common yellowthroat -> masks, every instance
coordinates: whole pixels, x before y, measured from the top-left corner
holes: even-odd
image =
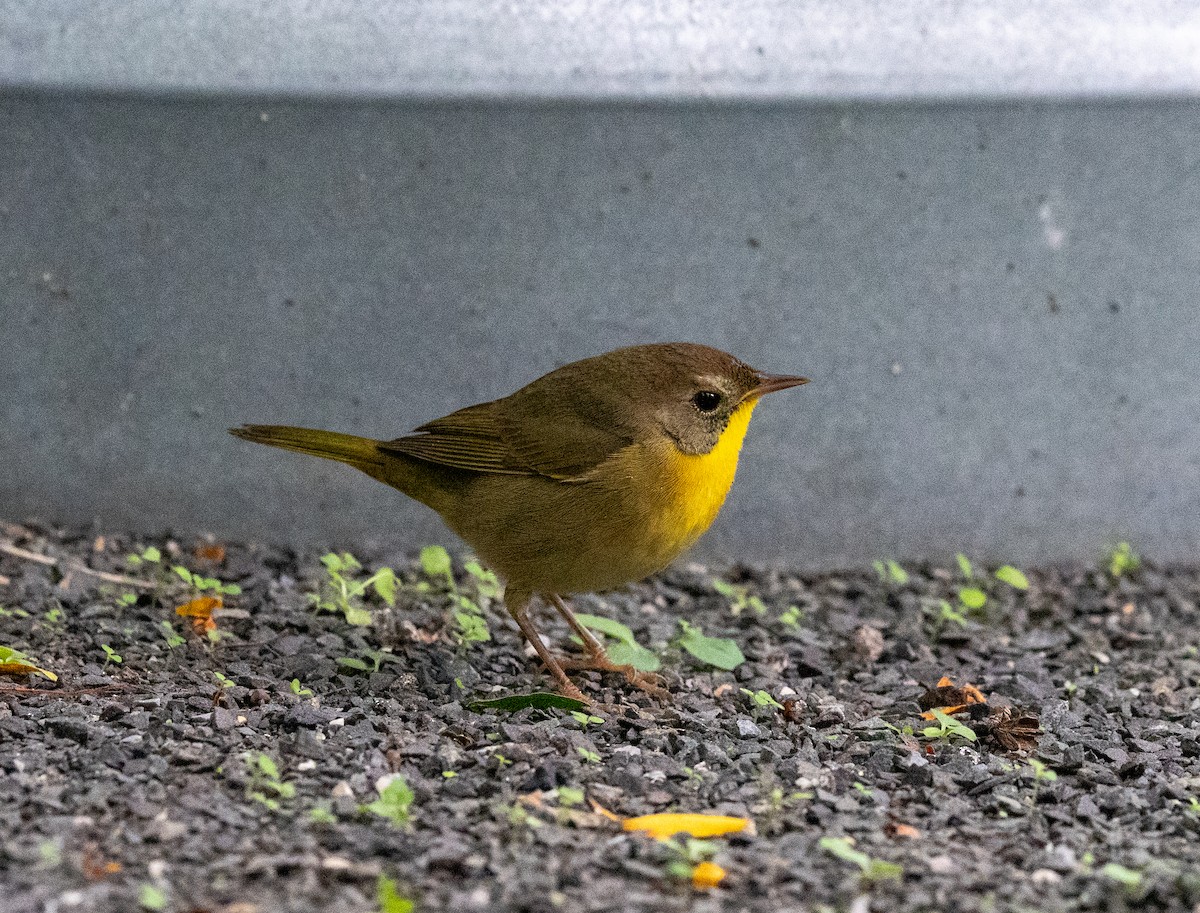
[[[582,640],[591,660],[571,665],[624,672],[631,682],[655,690],[630,668],[612,664],[601,645],[574,616],[561,595],[614,588],[658,571],[691,546],[713,523],[732,484],[751,413],[762,395],[806,383],[807,378],[761,373],[721,350],[690,343],[663,343],[623,348],[562,366],[504,398],[461,409],[389,441],[289,426],[247,425],[230,431],[239,438],[346,463],[434,509],[506,582],[505,606],[566,695],[586,700],[542,641],[526,612],[535,594],[551,603]]]

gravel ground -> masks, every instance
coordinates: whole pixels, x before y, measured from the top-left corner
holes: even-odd
[[[182,535],[172,541],[0,524],[0,644],[22,650],[59,678],[0,677],[0,892],[5,910],[376,911],[379,876],[393,878],[419,911],[932,910],[1200,910],[1200,570],[1144,566],[1115,580],[1102,566],[1029,569],[1026,592],[979,573],[989,602],[962,623],[942,615],[965,584],[960,568],[908,567],[908,580],[886,579],[870,568],[823,575],[735,566],[725,577],[746,589],[744,599],[715,592],[712,573],[691,564],[619,593],[580,599],[577,608],[621,620],[661,655],[673,702],[662,704],[613,675],[577,674],[602,723],[553,710],[471,711],[471,700],[547,689],[547,682],[503,613],[487,608],[490,642],[457,645],[449,596],[437,585],[420,592],[413,555],[359,553],[366,568],[395,567],[402,580],[395,609],[371,595],[372,627],[353,627],[339,614],[315,613],[306,597],[324,573],[318,556],[256,545],[214,546]],[[729,873],[718,888],[702,892],[679,874],[688,848],[625,832],[590,803],[623,817],[673,810],[752,818],[749,831],[713,840],[716,861]],[[216,643],[173,610],[197,594],[159,565],[130,566],[125,556],[153,544],[167,561],[241,587],[217,614]],[[942,676],[977,686],[989,701],[959,714],[979,739],[926,737],[920,702]],[[680,618],[739,643],[747,661],[730,673],[706,667],[673,645]],[[395,773],[414,793],[406,825],[365,809]],[[84,569],[159,581],[140,595]],[[563,624],[546,612],[541,626],[559,651],[571,649]],[[785,707],[760,706],[751,695],[761,689]],[[277,781],[258,762],[263,753],[277,765]],[[123,659],[106,662],[105,643]]]

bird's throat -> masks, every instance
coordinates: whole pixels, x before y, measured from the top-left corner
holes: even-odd
[[[745,400],[733,412],[725,429],[712,450],[704,454],[694,455],[675,450],[671,473],[673,480],[671,496],[674,506],[671,524],[676,528],[672,531],[683,549],[691,545],[714,521],[722,506],[735,477],[739,456],[751,416],[757,401],[756,397]]]

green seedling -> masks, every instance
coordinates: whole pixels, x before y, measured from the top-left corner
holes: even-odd
[[[35,674],[54,682],[58,679],[56,674],[38,666],[36,661],[21,651],[7,646],[0,646],[0,673],[18,675]]]
[[[442,775],[443,779],[452,779],[458,777],[458,772],[451,770],[443,770]]]
[[[730,671],[745,663],[745,658],[736,642],[726,638],[716,638],[705,636],[700,627],[692,625],[684,619],[678,621],[681,633],[674,643],[701,662],[726,671]]]
[[[903,877],[903,867],[897,864],[871,858],[870,856],[854,848],[854,839],[849,837],[827,837],[821,837],[818,843],[820,848],[836,858],[852,864],[858,867],[865,881],[898,880]]]
[[[173,650],[186,642],[184,637],[177,632],[172,623],[163,619],[160,623],[160,629],[168,649]]]
[[[278,811],[280,807],[280,800],[291,800],[295,795],[295,786],[282,780],[277,764],[269,755],[261,752],[251,752],[244,756],[247,772],[246,797],[260,803],[272,811]]]
[[[371,650],[365,650],[362,655],[366,657],[366,660],[353,657],[337,657],[336,662],[344,668],[369,673],[378,672],[383,662],[396,662],[400,659],[389,651]]]
[[[583,747],[577,745],[577,752],[586,763],[599,764],[602,760],[599,754]]]
[[[642,672],[656,672],[661,666],[660,659],[655,653],[639,644],[631,629],[621,623],[609,618],[579,612],[576,616],[581,624],[590,629],[599,632],[614,642],[608,644],[606,648],[610,659],[616,664],[629,665]],[[577,643],[582,642],[575,638]]]
[[[290,689],[292,693],[300,697],[310,698],[314,696],[312,690],[302,686],[300,680],[297,678],[293,678],[290,682]]]
[[[118,603],[123,606],[128,607],[134,606],[137,602],[138,596],[135,592],[124,592],[118,596]]]
[[[713,589],[729,601],[731,614],[738,617],[746,608],[761,616],[767,612],[767,606],[758,596],[750,594],[747,587],[733,584],[720,578],[713,578],[712,583]]]
[[[873,561],[873,566],[881,581],[888,583],[893,583],[899,586],[905,586],[909,581],[909,573],[893,559],[885,559]]]
[[[977,737],[974,731],[940,709],[932,709],[932,713],[937,724],[922,728],[922,735],[927,738],[948,740],[956,736],[971,742],[975,742]]]
[[[800,629],[803,618],[803,614],[800,608],[795,605],[790,605],[786,610],[779,615],[778,619],[779,623],[790,630],[795,631]]]
[[[50,608],[44,613],[43,617],[46,623],[51,626],[57,626],[61,624],[64,618],[65,612],[61,604],[57,600],[53,600]]]
[[[338,819],[327,804],[319,804],[314,806],[309,810],[308,817],[310,822],[314,824],[336,824]]]
[[[573,709],[570,713],[571,717],[576,720],[584,731],[588,730],[589,725],[603,725],[604,719],[586,712]]]
[[[413,913],[415,906],[413,901],[399,892],[397,882],[381,873],[377,882],[376,899],[378,905],[379,913]]]
[[[740,691],[749,698],[752,704],[757,708],[763,708],[772,707],[780,710],[784,709],[782,704],[772,697],[767,691],[763,690],[752,691],[741,687]]]
[[[957,553],[955,557],[960,573],[965,579],[970,580],[974,577],[974,570],[971,562],[968,557],[961,553]]]
[[[1046,782],[1053,782],[1057,780],[1058,776],[1057,772],[1051,769],[1043,762],[1036,758],[1029,758],[1028,763],[1033,772],[1035,783]]]
[[[459,587],[454,577],[451,557],[443,546],[432,545],[422,549],[418,559],[423,574],[446,593],[451,603],[451,614],[455,623],[454,639],[463,647],[476,643],[490,641],[491,637],[484,606],[489,601],[498,598],[503,589],[497,577],[474,560],[468,560],[464,565],[470,584],[470,590]],[[418,592],[429,592],[431,588],[428,582],[423,581],[418,584]]]
[[[1128,542],[1120,542],[1110,553],[1108,563],[1108,571],[1113,578],[1119,578],[1124,575],[1136,571],[1141,565],[1142,561],[1140,556],[1133,550]]]
[[[207,592],[233,596],[241,594],[241,587],[236,584],[227,584],[214,577],[206,577],[192,572],[181,565],[175,565],[170,568],[173,573],[192,589],[201,595]]]
[[[234,686],[236,683],[221,672],[213,670],[212,674],[219,687],[223,688],[229,688]]]
[[[116,664],[123,664],[123,659],[109,644],[100,644],[101,647],[106,657],[104,665],[107,666],[110,662]]]
[[[403,777],[395,774],[379,792],[378,798],[372,802],[360,807],[360,811],[367,812],[386,819],[395,827],[400,828],[407,826],[410,820],[410,811],[415,795]]]
[[[1100,871],[1101,875],[1122,885],[1129,891],[1134,891],[1140,887],[1144,878],[1141,872],[1116,863],[1111,862],[1104,865]]]
[[[668,850],[671,856],[666,866],[667,875],[682,881],[690,881],[695,867],[703,862],[710,861],[716,856],[719,848],[715,841],[690,838],[683,840],[672,838],[661,842]]]
[[[922,613],[929,622],[928,626],[931,636],[938,638],[948,626],[952,625],[962,628],[967,627],[968,621],[961,606],[957,607],[944,599],[936,599],[929,597],[921,597],[919,601]]]
[[[31,613],[19,608],[8,608],[0,605],[0,617],[7,618],[29,618]]]
[[[352,554],[345,552],[339,554],[330,552],[320,558],[327,576],[318,582],[318,592],[308,594],[309,601],[318,611],[341,613],[349,625],[366,626],[371,624],[371,614],[364,601],[369,591],[373,591],[389,606],[394,606],[397,584],[396,575],[390,567],[383,567],[365,579],[357,579],[362,566]]]
[[[582,805],[585,799],[585,793],[583,789],[568,787],[557,787],[556,792],[559,806],[566,808]]]

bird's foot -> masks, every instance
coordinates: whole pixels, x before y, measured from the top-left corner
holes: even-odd
[[[592,670],[604,672],[614,672],[622,674],[630,684],[664,702],[669,702],[671,698],[670,693],[665,687],[665,680],[659,675],[642,671],[629,664],[620,664],[613,662],[604,652],[583,658],[562,657],[559,661],[564,669],[577,670]]]

